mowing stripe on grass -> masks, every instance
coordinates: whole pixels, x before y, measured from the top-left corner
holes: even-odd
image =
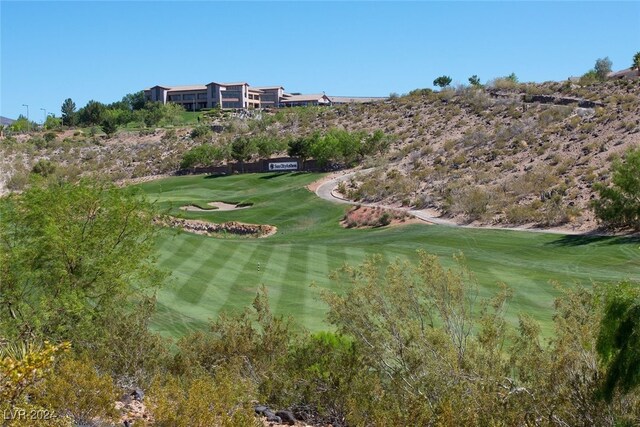
[[[232,307],[236,308],[250,305],[263,280],[265,266],[269,253],[268,249],[264,246],[252,242],[241,245],[253,245],[256,249],[248,256],[241,274],[237,276],[234,283],[230,283],[231,290],[228,294],[223,306],[228,308]]]
[[[287,313],[291,314],[297,318],[303,317],[304,313],[303,307],[308,284],[307,279],[307,265],[309,253],[309,245],[295,245],[292,248],[287,274],[287,281],[280,284],[282,291],[277,299],[274,303],[280,313]]]
[[[192,304],[199,304],[202,298],[210,286],[216,286],[211,281],[211,265],[224,265],[229,259],[235,251],[221,250],[219,241],[211,241],[203,254],[208,256],[200,260],[199,265],[193,265],[190,273],[190,278],[182,286],[179,292],[180,298],[185,302]]]
[[[234,291],[237,284],[237,279],[244,271],[248,262],[252,255],[257,249],[257,245],[249,245],[233,244],[233,255],[217,270],[211,281],[210,291],[201,302],[210,312],[216,313],[222,310],[230,309],[235,307],[230,307],[226,304],[230,293]]]
[[[191,260],[195,256],[200,255],[199,248],[206,242],[202,237],[193,235],[185,235],[168,235],[164,238],[167,240],[163,243],[163,247],[166,247],[166,259],[162,264],[163,268],[172,271],[180,270],[180,269],[184,263]],[[177,247],[171,248],[166,245],[167,241],[173,245],[178,244]]]
[[[344,261],[351,265],[357,265],[361,264],[364,260],[366,256],[366,250],[361,247],[346,247],[345,250],[345,257]]]
[[[284,245],[278,245],[273,248],[265,269],[265,273],[263,277],[265,286],[266,286],[269,292],[269,298],[271,302],[271,306],[274,311],[277,311],[277,305],[283,291],[283,286],[287,281],[288,276],[290,259],[292,250],[292,247],[289,243]]]
[[[322,319],[323,315],[322,313],[326,312],[326,305],[320,298],[320,290],[316,287],[311,287],[311,283],[322,283],[327,281],[330,271],[327,251],[328,247],[315,245],[309,247],[309,255],[307,259],[307,269],[306,282],[300,285],[305,288],[304,299],[302,302],[302,310],[300,318],[303,319],[303,326],[310,328],[316,328],[319,326],[317,321],[313,321],[313,319]]]

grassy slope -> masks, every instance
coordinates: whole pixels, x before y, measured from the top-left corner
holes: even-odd
[[[232,220],[276,225],[279,233],[267,239],[216,239],[187,233],[163,231],[158,250],[160,264],[173,272],[172,278],[159,297],[159,312],[154,326],[164,333],[179,336],[189,329],[202,327],[221,310],[238,310],[250,304],[258,286],[264,283],[269,289],[272,306],[277,313],[292,314],[301,325],[314,330],[326,328],[324,321],[325,308],[318,298],[318,290],[309,286],[313,281],[320,287],[337,288],[328,278],[328,274],[344,262],[359,263],[366,255],[383,252],[386,259],[411,257],[420,248],[442,256],[445,263],[451,263],[451,255],[461,250],[481,285],[481,294],[487,295],[500,280],[514,289],[514,298],[509,309],[509,317],[514,322],[518,312],[526,311],[541,321],[547,333],[550,327],[552,302],[556,291],[549,281],[554,279],[566,285],[617,280],[631,277],[639,271],[638,241],[622,238],[590,238],[495,230],[476,230],[416,224],[387,229],[345,230],[338,225],[346,207],[321,200],[303,187],[319,177],[311,174],[285,175],[257,174],[214,178],[195,176],[174,178],[143,184],[143,189],[163,207],[170,208],[173,214],[191,218],[209,219],[216,222]],[[178,207],[189,204],[205,205],[209,201],[252,202],[254,207],[240,211],[182,212]]]

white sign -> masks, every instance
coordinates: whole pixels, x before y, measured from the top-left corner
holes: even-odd
[[[272,171],[280,171],[293,170],[297,170],[298,166],[297,162],[279,162],[277,163],[269,163],[269,170]]]

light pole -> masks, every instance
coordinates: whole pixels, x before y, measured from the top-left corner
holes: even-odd
[[[29,105],[27,104],[22,104],[22,106],[25,106],[27,110],[27,130],[28,132],[30,127],[29,114]]]
[[[40,111],[41,109],[44,113],[43,116],[43,120],[42,124],[44,128],[44,123],[45,125],[47,115],[46,110],[45,108],[40,108]]]

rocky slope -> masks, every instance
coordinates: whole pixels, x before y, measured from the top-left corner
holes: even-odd
[[[345,190],[352,198],[423,208],[431,208],[465,223],[512,225],[566,226],[575,230],[590,230],[597,227],[588,203],[594,196],[592,186],[594,182],[606,180],[611,162],[629,148],[640,144],[640,80],[622,80],[584,88],[568,83],[550,83],[538,85],[509,85],[504,82],[491,89],[464,88],[439,92],[419,91],[383,104],[368,106],[347,106],[323,112],[307,124],[310,129],[337,126],[352,130],[382,129],[399,137],[385,157],[367,162],[378,167],[376,171],[353,181]]]

